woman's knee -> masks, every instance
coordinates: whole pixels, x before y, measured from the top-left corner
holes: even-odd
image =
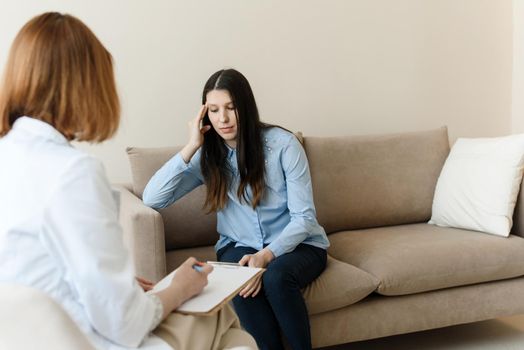
[[[266,292],[277,292],[285,290],[292,288],[298,288],[297,280],[293,273],[283,268],[278,267],[273,269],[270,264],[267,269],[263,276],[263,285]]]

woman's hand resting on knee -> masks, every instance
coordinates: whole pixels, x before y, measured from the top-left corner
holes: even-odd
[[[155,293],[162,301],[164,308],[163,318],[167,317],[169,314],[187,300],[195,295],[199,294],[208,283],[208,275],[212,272],[213,268],[212,265],[199,263],[202,267],[202,271],[197,271],[192,267],[199,262],[195,258],[191,257],[179,266],[175,274],[169,287],[156,293]]]
[[[243,256],[239,262],[239,264],[243,266],[247,264],[247,266],[252,267],[264,268],[275,258],[273,253],[269,249],[265,248],[254,254],[247,254]],[[261,274],[251,282],[243,289],[239,293],[239,295],[245,298],[250,296],[254,297],[260,292],[262,285],[262,274]]]

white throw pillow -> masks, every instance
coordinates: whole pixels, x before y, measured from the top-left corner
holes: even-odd
[[[439,177],[435,192],[430,223],[440,226],[468,229],[508,237],[512,226],[512,217],[523,174],[524,162],[524,134],[495,138],[458,139],[452,148]]]

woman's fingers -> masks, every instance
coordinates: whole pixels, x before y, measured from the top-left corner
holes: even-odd
[[[147,284],[151,284],[153,283],[143,278],[137,276],[136,278],[138,282],[144,283]]]
[[[202,121],[205,116],[207,112],[207,105],[203,104],[205,105],[202,105],[195,119],[195,123],[200,129],[201,127]]]
[[[200,132],[203,134],[210,130],[211,129],[211,125],[202,125],[202,121],[206,114],[208,108],[206,104],[203,104],[201,108],[198,115],[198,125],[200,129]]]
[[[245,297],[246,297],[248,292],[252,289],[253,289],[253,287],[256,283],[256,279],[252,281],[245,287],[245,288],[240,291],[239,295]]]
[[[250,290],[246,293],[245,297],[249,297],[250,296],[254,297],[253,293],[256,291],[261,283],[261,281],[258,277],[257,279]]]
[[[239,264],[240,265],[242,266],[249,262],[250,258],[251,260],[252,255],[251,254],[247,254],[245,255],[240,259]]]
[[[138,281],[139,282],[147,285],[151,285],[152,287],[153,283],[153,282],[150,281],[140,277],[136,277],[136,278]]]
[[[262,285],[261,279],[258,284],[257,289],[252,293],[252,297],[255,297],[260,292]]]
[[[213,270],[213,266],[211,264],[203,263],[202,268],[202,272],[206,273],[206,275],[209,275]]]
[[[245,298],[248,296],[249,296],[249,292],[252,288],[253,282],[252,282],[246,286],[239,294],[241,296]]]
[[[146,285],[142,284],[141,286],[143,290],[147,292],[148,291],[152,289],[153,289],[151,285]]]
[[[151,290],[153,288],[153,284],[152,282],[142,278],[138,277],[136,277],[136,279],[138,282],[141,288],[145,291]]]
[[[257,295],[256,294],[252,295],[256,290],[257,294],[259,289],[260,291],[261,280],[260,276],[259,276],[247,286],[245,287],[243,291],[241,291],[240,295],[245,298],[249,297],[251,294],[253,297]]]
[[[207,110],[207,104],[203,104],[205,105],[202,105],[200,110],[199,113],[198,118],[199,116],[199,120],[202,120],[206,114]]]
[[[192,266],[198,262],[198,260],[197,259],[193,257],[189,257],[183,264],[183,265],[192,267]]]

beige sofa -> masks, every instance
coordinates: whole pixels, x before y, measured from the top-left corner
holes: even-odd
[[[331,244],[327,269],[304,293],[309,310],[314,348],[482,320],[524,312],[524,247],[522,215],[516,216],[513,233],[508,239],[466,230],[438,227],[426,224],[431,215],[432,200],[438,176],[449,151],[447,128],[434,130],[391,135],[350,137],[304,137],[302,141],[309,159],[318,219],[328,233]],[[197,189],[172,206],[158,212],[143,205],[140,198],[147,182],[156,170],[176,152],[176,148],[148,149],[128,148],[134,185],[121,187],[121,219],[127,241],[135,257],[138,275],[157,281],[191,255],[206,261],[215,259],[213,245],[217,239],[215,215],[206,215],[202,210],[204,187]]]
[[[0,349],[17,350],[49,349],[58,350],[95,350],[86,337],[62,308],[46,294],[36,289],[19,285],[1,283],[0,288]]]

